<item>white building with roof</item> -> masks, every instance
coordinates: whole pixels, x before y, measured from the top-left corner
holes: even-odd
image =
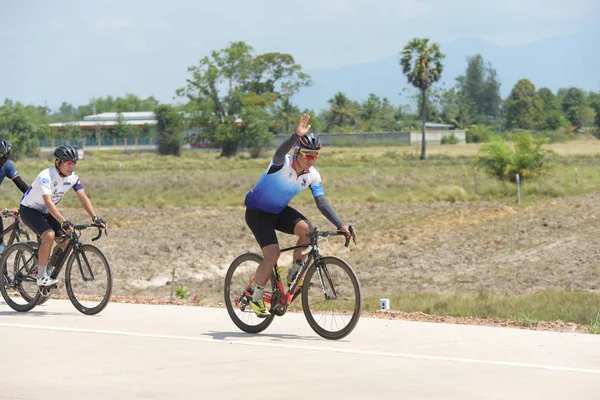
[[[66,129],[67,127],[76,126],[83,130],[94,130],[98,129],[102,130],[113,129],[118,125],[119,114],[123,117],[123,124],[137,126],[141,128],[145,125],[152,127],[156,126],[157,122],[154,112],[150,111],[145,112],[125,112],[121,113],[113,112],[108,112],[85,116],[82,121],[54,123],[49,124],[50,127],[61,129]]]

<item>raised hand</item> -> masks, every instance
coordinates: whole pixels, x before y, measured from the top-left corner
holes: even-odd
[[[307,125],[308,122],[310,118],[310,114],[303,114],[300,118],[297,128],[296,133],[298,136],[302,136],[306,135],[309,131],[311,127],[311,125]]]

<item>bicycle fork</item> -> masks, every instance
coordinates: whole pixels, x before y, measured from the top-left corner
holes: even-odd
[[[327,266],[323,264],[319,261],[316,261],[315,263],[317,275],[318,275],[319,279],[325,299],[326,300],[333,300],[337,299],[337,294],[332,280],[327,270]],[[331,294],[329,294],[327,289],[329,286]],[[327,280],[327,284],[325,283],[325,279]]]

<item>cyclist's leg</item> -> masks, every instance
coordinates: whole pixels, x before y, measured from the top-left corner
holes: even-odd
[[[38,250],[38,265],[37,284],[43,286],[50,286],[56,284],[57,280],[50,278],[46,272],[46,268],[52,246],[55,236],[55,232],[52,226],[49,222],[46,214],[28,207],[22,206],[21,205],[20,210],[21,219],[30,229],[41,237],[41,243]]]
[[[246,209],[246,223],[254,235],[261,248],[264,258],[257,268],[255,275],[255,285],[253,289],[253,294],[250,305],[258,316],[265,316],[269,314],[262,298],[263,291],[268,282],[272,269],[276,264],[280,254],[280,249],[274,227],[274,221],[277,217],[277,215],[272,214],[250,209]]]
[[[280,215],[280,217],[275,226],[276,229],[282,232],[298,236],[297,245],[308,244],[310,243],[310,239],[305,235],[314,229],[310,221],[298,211],[288,205]],[[294,250],[293,255],[294,260],[300,260],[304,261],[307,256],[300,253],[305,249],[300,248]]]
[[[276,225],[276,229],[286,233],[298,236],[297,245],[308,244],[310,243],[310,239],[306,236],[313,228],[311,223],[299,212],[293,208],[288,206],[280,215],[280,218]],[[288,285],[291,286],[298,272],[303,265],[307,256],[302,254],[303,248],[294,249],[293,256],[293,261],[288,271],[287,278]]]

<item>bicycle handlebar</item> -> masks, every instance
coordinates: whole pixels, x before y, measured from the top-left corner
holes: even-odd
[[[3,217],[14,217],[16,218],[19,214],[19,209],[9,210],[5,208],[6,209],[4,209],[0,211],[0,215]]]
[[[344,247],[348,247],[350,243],[351,238],[355,244],[357,244],[356,239],[356,235],[352,225],[348,226],[351,235],[346,237],[346,233],[340,230],[332,231],[319,231],[315,228],[313,231],[308,233],[307,235],[311,240],[311,246],[315,244],[317,237],[321,237],[338,236],[342,235],[345,236],[345,242]]]
[[[97,240],[101,237],[103,233],[107,235],[107,228],[105,225],[103,228],[101,224],[91,223],[93,224],[82,224],[74,225],[72,229],[80,231],[89,228],[94,227],[98,229],[98,235],[91,239],[92,241],[96,241]]]

